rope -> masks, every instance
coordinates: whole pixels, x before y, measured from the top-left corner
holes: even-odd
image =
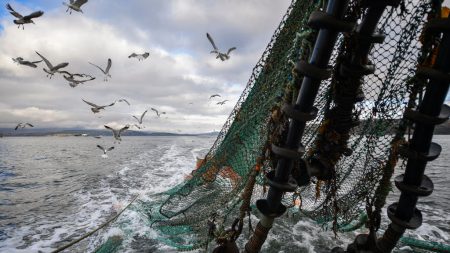
[[[62,251],[70,247],[86,238],[90,236],[99,230],[103,228],[107,225],[113,221],[125,211],[139,196],[139,195],[140,194],[136,195],[128,205],[112,218],[107,221],[95,229],[90,232],[87,233],[78,239],[72,242],[53,251],[51,252],[53,253],[57,253]]]

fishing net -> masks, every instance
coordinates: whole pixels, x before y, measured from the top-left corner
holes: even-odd
[[[239,100],[207,155],[201,160],[189,179],[169,191],[156,195],[151,203],[140,203],[137,209],[148,220],[148,224],[160,231],[160,240],[180,250],[191,250],[205,246],[215,238],[227,235],[226,231],[237,218],[243,219],[243,213],[248,213],[249,209],[246,205],[253,205],[256,200],[265,196],[266,186],[265,174],[274,169],[277,157],[270,152],[270,145],[281,143],[288,121],[280,109],[283,104],[295,101],[302,76],[296,76],[293,64],[302,58],[308,61],[317,33],[306,25],[311,12],[322,8],[325,2],[312,0],[300,0],[292,2],[259,61],[254,68],[249,81]],[[421,51],[420,36],[423,24],[431,8],[429,1],[408,1],[395,8],[388,7],[379,24],[379,32],[387,35],[384,43],[374,45],[371,51],[370,60],[376,67],[375,73],[364,77],[362,85],[364,100],[353,105],[352,117],[360,123],[351,130],[347,145],[354,152],[349,156],[341,156],[336,164],[335,187],[313,178],[310,184],[284,196],[283,203],[320,222],[336,221],[345,224],[357,220],[368,199],[373,199],[375,195],[380,196],[378,201],[384,204],[383,193],[390,187],[390,183],[378,186],[387,165],[395,166],[397,156],[388,161],[392,151],[403,137],[404,129],[398,127],[405,107],[415,105],[408,102],[412,91],[409,84],[414,74]],[[335,78],[322,82],[315,104],[319,112],[315,120],[308,122],[301,141],[306,149],[305,157],[315,152],[320,135],[327,126],[324,114],[334,106],[332,96]],[[343,49],[342,42],[345,38],[341,36],[335,48],[330,65],[334,67]],[[356,13],[356,20],[364,13]],[[248,183],[256,181],[255,185]]]

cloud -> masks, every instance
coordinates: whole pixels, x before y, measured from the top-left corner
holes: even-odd
[[[289,1],[254,0],[250,1],[150,1],[138,0],[124,4],[119,2],[102,0],[92,1],[83,6],[84,14],[76,13],[68,16],[63,5],[43,1],[11,2],[18,9],[25,12],[38,9],[45,10],[44,16],[36,20],[36,25],[26,25],[25,30],[19,29],[12,23],[12,15],[2,15],[0,22],[4,29],[0,33],[0,100],[4,105],[0,115],[0,127],[9,127],[19,121],[33,120],[38,126],[102,128],[104,124],[122,125],[133,122],[132,115],[140,115],[144,110],[153,107],[166,111],[168,115],[158,118],[149,112],[145,119],[147,130],[160,131],[205,132],[220,129],[245,86],[252,70],[287,8]],[[68,72],[87,73],[96,76],[96,80],[71,88],[61,76],[56,75],[51,79],[46,78],[42,63],[35,69],[14,64],[10,58],[20,56],[29,60],[39,60],[36,50],[55,64],[69,61]],[[209,53],[211,46],[206,38],[206,32],[212,33],[219,47],[225,49],[232,46],[237,46],[229,61],[221,62]],[[88,105],[82,102],[82,98],[97,104],[107,104],[124,97],[133,104],[129,106],[119,103],[100,114],[101,118],[91,112]],[[92,62],[100,66],[105,66],[108,58],[112,59],[111,78],[109,82],[104,82],[100,71],[87,63]],[[128,55],[133,52],[140,53],[150,51],[150,58],[139,63],[136,59],[128,59]],[[210,94],[220,93],[222,98],[231,101],[222,106],[216,104],[220,99],[209,99]]]

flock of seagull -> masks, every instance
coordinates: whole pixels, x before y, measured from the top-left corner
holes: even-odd
[[[41,60],[26,60],[21,57],[12,58],[13,62],[15,63],[33,68],[37,68],[39,63],[44,62],[46,66],[42,69],[47,75],[50,80],[56,74],[61,74],[68,83],[70,87],[74,88],[81,84],[97,79],[89,74],[71,73],[64,69],[70,64],[66,62],[55,64],[50,61],[40,53],[36,51],[36,53]],[[139,116],[131,116],[137,121],[133,124],[128,124],[120,128],[114,128],[104,124],[105,128],[111,131],[116,142],[120,143],[122,133],[132,127],[139,129],[145,128],[143,120],[149,109],[147,109]],[[24,24],[35,24],[34,19],[42,16],[45,12],[41,11],[36,11],[28,15],[24,16],[13,9],[11,5],[7,2],[6,9],[16,18],[12,21],[24,30]],[[222,61],[230,60],[230,53],[237,48],[232,46],[226,53],[221,52],[216,45],[210,34],[206,33],[207,38],[214,49],[210,53],[216,55],[216,59],[220,59]],[[131,105],[126,99],[121,98],[111,103],[104,105],[98,105],[92,102],[82,99],[83,102],[90,106],[91,111],[95,114],[99,113],[107,108],[115,105],[116,103],[121,102]],[[72,0],[63,3],[67,8],[66,12],[72,15],[72,11],[83,13],[82,6],[88,2],[88,0]],[[109,58],[104,69],[96,64],[89,62],[88,63],[100,70],[103,75],[103,81],[107,82],[111,77],[110,71],[112,66],[112,60]],[[128,56],[128,58],[135,58],[139,61],[143,61],[151,55],[148,51],[141,54],[133,53]],[[21,122],[13,129],[16,130],[28,127],[34,127],[33,123]],[[113,145],[107,149],[100,145],[96,146],[103,151],[102,157],[107,157],[106,153],[114,149]],[[158,118],[167,113],[151,107],[150,109],[155,113]],[[214,98],[220,98],[221,94],[214,94],[209,97],[210,100]],[[218,105],[223,105],[229,100],[224,100],[215,103]]]

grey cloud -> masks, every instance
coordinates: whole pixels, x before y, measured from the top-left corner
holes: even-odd
[[[254,65],[259,58],[288,5],[289,1],[215,1],[130,1],[124,4],[119,1],[98,0],[89,2],[85,7],[85,14],[66,15],[63,6],[55,5],[54,9],[49,9],[36,26],[29,26],[23,31],[16,28],[7,16],[1,21],[5,29],[0,35],[0,100],[5,105],[0,115],[0,125],[4,126],[20,119],[8,112],[34,107],[46,113],[69,116],[50,122],[41,122],[47,126],[70,127],[74,126],[101,127],[106,123],[122,125],[132,121],[131,115],[138,115],[151,106],[168,110],[167,118],[155,118],[150,113],[148,130],[161,131],[174,131],[181,128],[185,132],[201,132],[220,129],[243,89]],[[54,63],[67,61],[71,64],[66,69],[72,72],[94,74],[97,79],[72,89],[60,75],[51,80],[46,78],[40,64],[37,70],[13,64],[11,58],[19,56],[32,59],[38,59],[34,51],[38,51]],[[212,33],[221,48],[238,47],[228,62],[219,62],[209,53],[211,46],[204,35],[207,31]],[[82,102],[81,98],[101,104],[111,102],[119,98],[126,98],[132,103],[132,107],[122,104],[106,109],[101,119],[91,113],[88,106]],[[103,82],[98,70],[86,62],[93,62],[103,66],[109,56],[113,62],[110,82]],[[126,57],[132,52],[139,53],[150,50],[150,58],[141,62]],[[220,107],[207,98],[214,93],[219,93],[230,102]]]

